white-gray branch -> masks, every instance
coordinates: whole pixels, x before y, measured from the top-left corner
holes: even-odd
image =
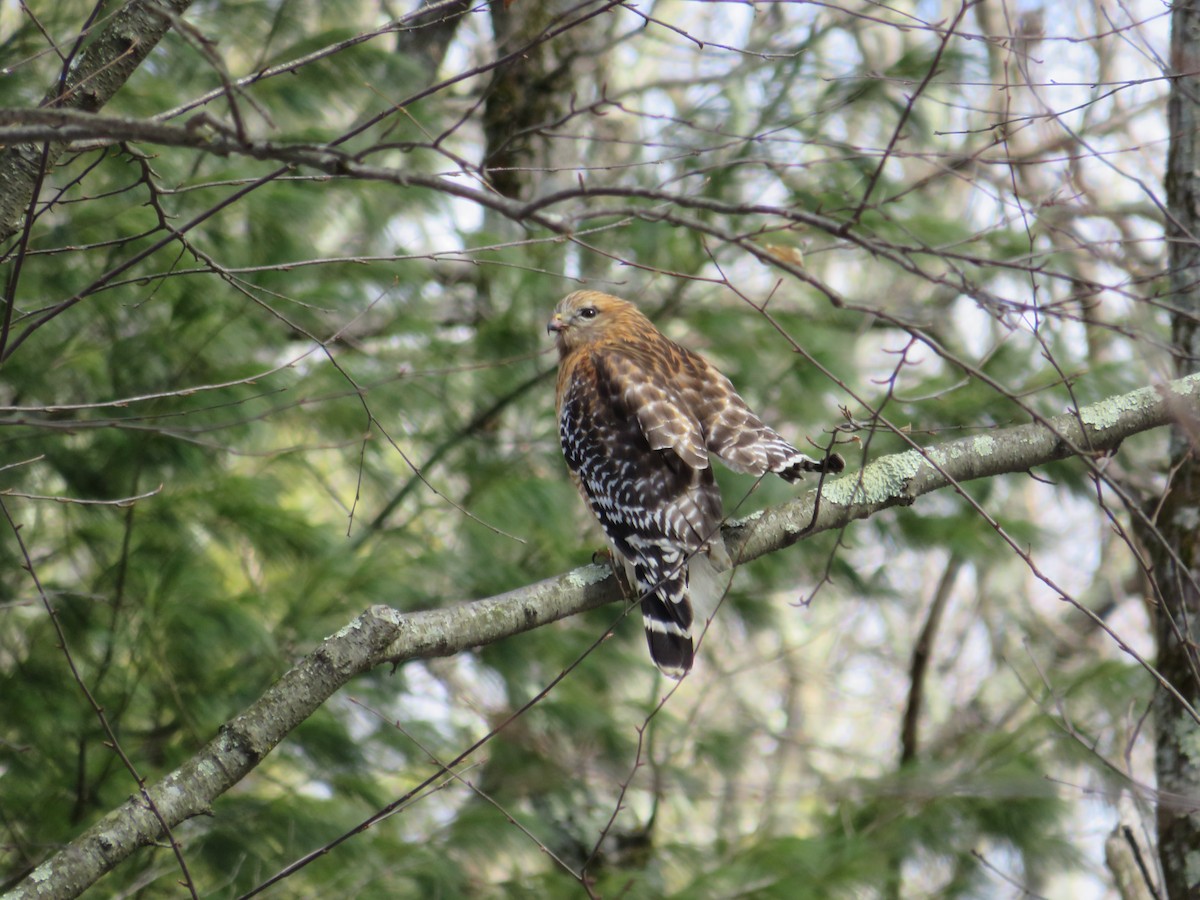
[[[147,804],[149,800],[171,827],[210,810],[214,800],[242,779],[295,728],[354,676],[380,665],[453,654],[490,643],[620,599],[623,593],[608,568],[593,565],[492,598],[416,613],[403,613],[381,604],[371,608],[324,641],[183,765],[103,818],[59,852],[44,862],[7,896],[14,898],[74,898],[139,848],[162,840],[161,826]],[[910,504],[919,496],[960,482],[1027,470],[1052,461],[1114,450],[1127,437],[1173,422],[1191,431],[1200,419],[1200,374],[1118,396],[1053,418],[881,458],[822,486],[819,503],[816,491],[726,526],[725,537],[732,557],[742,563],[793,544],[804,536],[841,527],[892,506]]]

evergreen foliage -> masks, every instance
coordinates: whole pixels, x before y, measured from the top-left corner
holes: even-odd
[[[556,299],[584,284],[637,300],[670,336],[709,356],[787,437],[839,443],[852,471],[868,460],[1045,416],[1163,380],[1168,370],[1158,208],[1166,88],[1125,37],[1165,53],[1165,25],[1133,2],[1111,29],[1047,7],[1042,41],[954,4],[614,4],[535,1],[444,9],[456,27],[417,27],[404,9],[350,0],[195,3],[100,114],[178,126],[190,145],[122,135],[74,140],[44,178],[33,219],[0,246],[14,312],[0,357],[0,499],[10,519],[0,544],[0,887],[8,887],[139,789],[111,741],[148,782],[180,765],[314,646],[374,603],[411,612],[504,593],[588,563],[604,542],[565,475],[553,412],[553,356],[543,328]],[[1104,838],[1153,769],[1145,712],[1156,682],[1097,622],[1152,659],[1143,567],[1124,537],[1167,474],[1165,435],[1128,440],[1102,480],[1078,458],[940,493],[755,561],[740,572],[702,647],[698,670],[672,693],[647,660],[640,627],[612,605],[461,654],[371,671],[327,703],[204,815],[174,828],[188,877],[167,845],[140,849],[95,888],[101,896],[176,897],[187,879],[200,896],[237,897],[437,774],[406,806],[286,879],[275,896],[514,897],[618,897],[944,897],[1102,895]],[[82,0],[0,7],[0,107],[29,111],[56,82],[93,9]],[[735,518],[787,501],[794,487],[720,472],[727,508]],[[509,143],[504,198],[479,166],[501,135]],[[927,671],[913,684],[913,651],[936,606]],[[919,691],[918,740],[902,760],[901,726]],[[505,727],[451,774],[438,769],[501,724]],[[209,152],[216,142],[246,137],[262,152]],[[329,168],[288,161],[291,150],[324,152]],[[504,72],[524,85],[497,114]]]

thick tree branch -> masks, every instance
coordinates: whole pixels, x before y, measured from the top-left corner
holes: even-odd
[[[448,655],[493,642],[620,599],[621,591],[607,567],[589,566],[492,598],[441,609],[408,614],[380,605],[370,609],[323,642],[186,763],[147,790],[158,811],[171,826],[209,811],[214,800],[242,779],[298,725],[353,677],[381,664]],[[965,481],[1021,471],[1076,455],[1111,451],[1132,435],[1169,424],[1180,424],[1189,431],[1200,418],[1200,374],[1135,391],[1038,423],[1018,426],[877,459],[861,470],[824,484],[818,501],[817,491],[728,525],[724,533],[732,556],[741,563],[784,548],[811,534],[839,527],[893,506],[911,504],[918,496]],[[136,795],[41,865],[11,893],[11,898],[63,898],[76,896],[138,849],[159,839],[159,823]]]

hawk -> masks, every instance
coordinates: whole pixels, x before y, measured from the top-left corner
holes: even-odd
[[[845,462],[835,453],[818,462],[796,449],[752,412],[727,378],[702,357],[666,338],[633,304],[599,291],[578,291],[560,300],[546,330],[555,334],[559,358],[556,399],[561,446],[573,479],[639,593],[650,657],[666,675],[679,679],[693,666],[698,611],[710,616],[720,598],[718,574],[731,566],[720,532],[723,508],[710,463],[710,454],[736,472],[762,475],[770,471],[793,483],[806,472],[840,472]]]

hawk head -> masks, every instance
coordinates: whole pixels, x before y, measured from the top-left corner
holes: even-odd
[[[600,342],[626,339],[642,330],[642,324],[650,325],[648,321],[632,304],[610,295],[595,291],[577,291],[563,298],[557,305],[553,316],[547,325],[547,332],[554,333],[560,354],[564,355],[576,349]]]

